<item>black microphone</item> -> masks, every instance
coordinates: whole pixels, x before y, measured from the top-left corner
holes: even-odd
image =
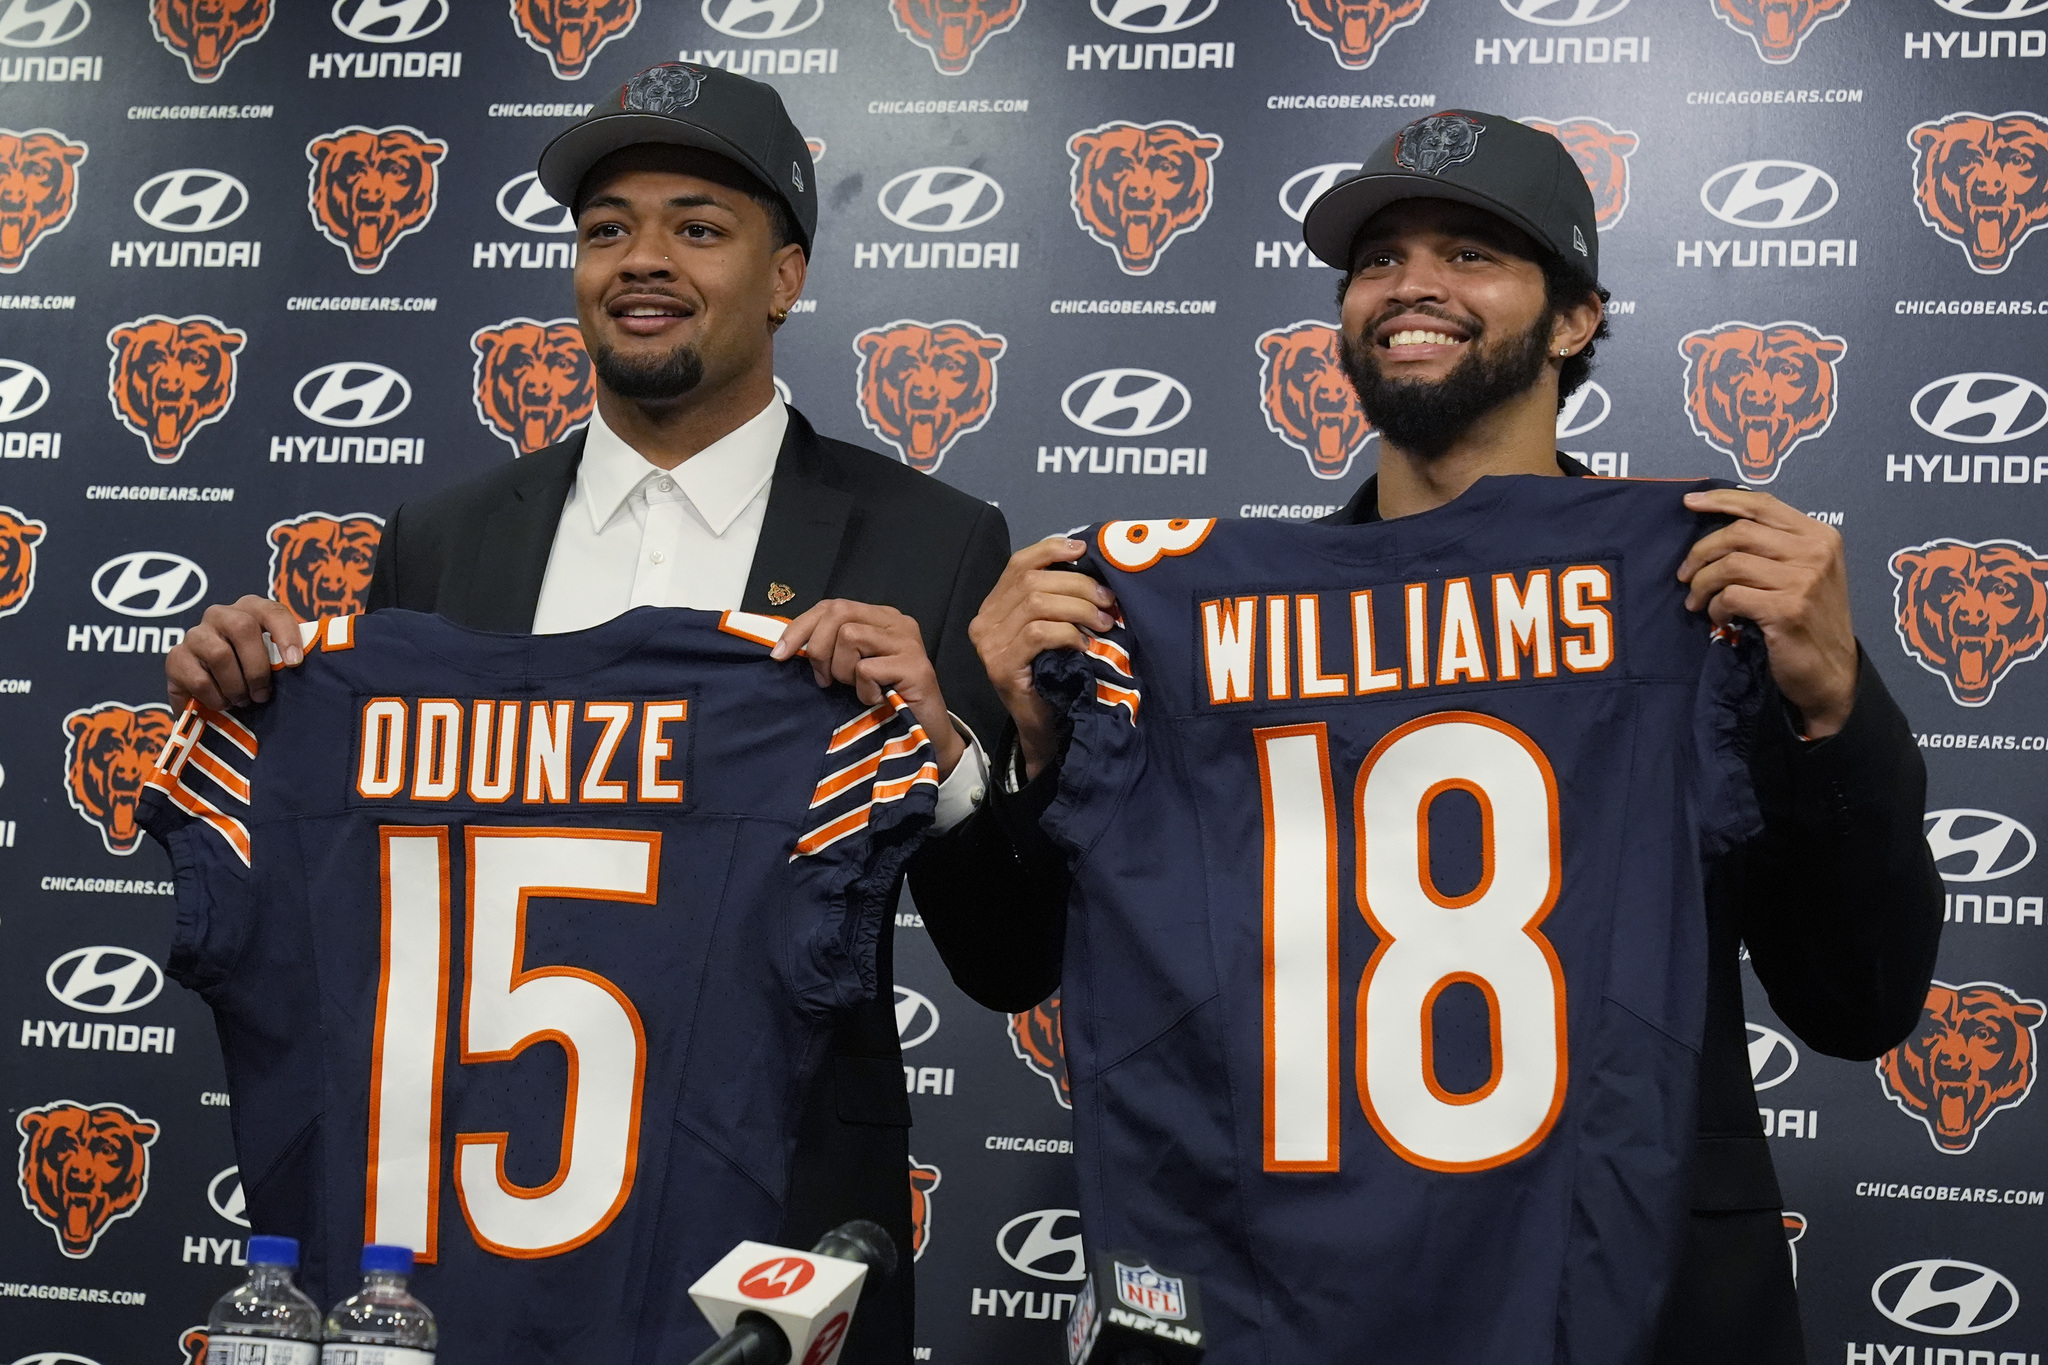
[[[1169,1270],[1138,1254],[1108,1252],[1089,1255],[1087,1280],[1068,1319],[1066,1334],[1068,1365],[1196,1365],[1205,1355],[1206,1343],[1197,1284],[1194,1277]]]
[[[870,1220],[853,1220],[825,1233],[808,1254],[752,1241],[742,1242],[691,1287],[690,1294],[712,1325],[725,1334],[690,1365],[787,1365],[802,1350],[802,1365],[834,1365],[842,1348],[864,1281],[892,1276],[899,1261],[895,1244],[886,1230]]]

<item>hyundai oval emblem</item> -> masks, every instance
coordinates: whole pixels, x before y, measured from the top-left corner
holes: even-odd
[[[450,13],[449,0],[337,0],[330,15],[334,26],[350,38],[368,43],[389,44],[409,42],[432,33],[445,23]]]
[[[1973,1335],[1998,1327],[2013,1317],[2019,1307],[2017,1288],[2002,1274],[1981,1265],[1958,1260],[1930,1259],[1901,1264],[1883,1273],[1872,1285],[1872,1302],[1882,1315],[1899,1326],[1931,1335],[1952,1336]]]
[[[1091,0],[1091,10],[1101,22],[1123,31],[1151,35],[1179,32],[1202,23],[1217,10],[1221,0],[1148,0]]]
[[[292,400],[302,415],[329,427],[358,428],[378,425],[402,413],[410,403],[411,387],[403,375],[385,366],[369,362],[336,362],[308,372],[295,387]]]
[[[1574,437],[1597,428],[1606,420],[1611,410],[1611,400],[1606,390],[1596,382],[1588,381],[1567,398],[1558,413],[1555,433],[1558,438]]]
[[[1190,391],[1178,380],[1159,372],[1135,368],[1117,368],[1090,373],[1071,383],[1061,395],[1062,411],[1072,423],[1095,434],[1116,437],[1136,437],[1154,434],[1179,424],[1192,409]]]
[[[46,986],[52,996],[70,1008],[93,1014],[114,1014],[130,1012],[150,1004],[163,989],[164,974],[153,960],[134,950],[118,946],[102,945],[75,949],[58,957],[46,971]]]
[[[1746,1023],[1748,1038],[1747,1053],[1755,1091],[1762,1091],[1776,1087],[1791,1077],[1799,1066],[1799,1054],[1791,1040],[1781,1032],[1763,1025]]]
[[[823,0],[703,0],[702,13],[705,22],[716,31],[731,37],[758,41],[785,37],[810,27],[823,16]]]
[[[246,1203],[238,1166],[231,1166],[219,1172],[212,1178],[207,1188],[207,1202],[219,1216],[229,1222],[245,1228],[251,1226],[246,1216]]]
[[[1971,372],[1943,377],[1921,388],[1911,400],[1910,411],[1917,426],[1941,439],[1971,444],[2002,443],[2027,437],[2048,425],[2048,389],[2027,379],[2001,373]]]
[[[888,220],[900,227],[921,232],[953,232],[975,227],[993,218],[1003,205],[1005,196],[1000,184],[984,172],[964,167],[938,166],[917,169],[894,177],[884,185],[877,198],[878,208]]]
[[[2038,848],[2033,833],[2016,819],[1993,811],[1967,808],[1952,808],[1927,812],[1925,836],[1942,879],[1953,882],[1980,882],[2001,879],[2030,865]]]
[[[1324,194],[1337,184],[1362,169],[1362,163],[1337,162],[1313,166],[1296,173],[1283,183],[1278,195],[1279,205],[1289,218],[1298,223],[1304,221],[1307,211]]]
[[[50,397],[50,385],[45,375],[37,368],[24,362],[0,358],[0,423],[15,421],[39,410]]]
[[[249,206],[249,193],[242,182],[229,174],[202,168],[188,168],[164,172],[146,180],[132,199],[135,213],[147,224],[162,231],[194,233],[219,229],[238,219]]]
[[[574,219],[569,209],[552,198],[539,183],[537,172],[528,171],[505,182],[496,196],[497,211],[506,222],[529,232],[556,234],[574,232]]]
[[[1061,1281],[1077,1281],[1086,1278],[1085,1255],[1079,1225],[1079,1212],[1071,1209],[1042,1209],[1019,1215],[1003,1225],[996,1236],[996,1247],[1003,1260],[1016,1270],[1041,1279]],[[1075,1226],[1071,1235],[1059,1235],[1059,1224],[1071,1219]]]
[[[907,1051],[930,1039],[939,1028],[939,1014],[933,1002],[922,993],[897,984],[895,991],[895,1016],[901,1048]]]
[[[1717,219],[1735,226],[1759,230],[1788,228],[1817,220],[1831,210],[1839,198],[1839,188],[1831,176],[1815,167],[1797,162],[1767,159],[1738,163],[1713,174],[1701,187],[1701,204]]]
[[[1939,7],[1951,13],[1968,18],[1997,21],[2030,17],[2048,10],[2048,0],[1934,0]]]
[[[91,10],[86,0],[48,0],[38,5],[32,0],[0,0],[0,44],[18,48],[41,48],[61,44],[79,35],[91,22]],[[51,1357],[51,1359],[83,1359],[75,1357]]]
[[[91,581],[91,591],[103,606],[119,614],[139,618],[158,618],[178,614],[195,606],[205,597],[209,578],[196,563],[180,555],[159,551],[134,551],[116,557],[101,565]]]
[[[1515,17],[1526,22],[1549,26],[1578,26],[1597,22],[1612,17],[1626,7],[1630,0],[1501,0],[1503,7]]]

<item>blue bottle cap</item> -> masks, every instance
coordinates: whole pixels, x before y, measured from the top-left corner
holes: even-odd
[[[414,1251],[405,1246],[369,1244],[363,1248],[359,1267],[363,1273],[390,1273],[409,1276],[414,1270]]]
[[[247,1260],[250,1264],[278,1266],[294,1269],[299,1265],[299,1244],[297,1239],[283,1236],[255,1235],[248,1239]]]

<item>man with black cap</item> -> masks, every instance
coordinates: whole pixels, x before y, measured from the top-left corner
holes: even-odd
[[[1652,1359],[1661,1362],[1797,1363],[1805,1356],[1775,1176],[1752,1096],[1739,961],[1745,946],[1776,1011],[1810,1047],[1833,1056],[1874,1058],[1916,1026],[1931,974],[1942,913],[1941,887],[1921,832],[1925,771],[1906,722],[1853,637],[1840,535],[1760,491],[1725,489],[1684,494],[1689,508],[1728,520],[1695,544],[1680,569],[1688,604],[1719,624],[1745,617],[1762,631],[1779,705],[1769,708],[1749,758],[1764,829],[1713,865],[1708,884],[1710,968],[1688,1230]],[[1486,474],[1587,475],[1588,469],[1554,449],[1555,413],[1589,375],[1595,342],[1607,337],[1592,194],[1570,155],[1555,138],[1497,115],[1447,110],[1408,124],[1308,209],[1303,237],[1318,257],[1338,270],[1344,364],[1381,439],[1378,471],[1328,523],[1354,526],[1441,508]],[[1042,650],[1082,648],[1088,631],[1109,629],[1114,596],[1094,579],[1058,570],[1086,547],[1057,537],[1018,551],[970,631],[1015,727],[998,751],[995,797],[930,851],[913,884],[959,983],[990,1007],[1019,1010],[1057,987],[1065,930],[1066,866],[1035,824],[1054,796],[1065,738],[1049,706],[1032,688],[1032,661]],[[951,908],[972,896],[980,913],[970,920]]]
[[[1002,715],[965,632],[1010,549],[1005,521],[997,510],[881,455],[820,436],[775,394],[773,338],[801,293],[817,221],[817,188],[809,150],[772,87],[717,69],[670,62],[644,70],[545,148],[538,167],[541,186],[576,213],[576,314],[596,376],[596,408],[584,433],[395,511],[384,530],[366,606],[437,612],[474,629],[555,634],[594,626],[638,605],[661,605],[795,615],[774,653],[785,660],[803,647],[820,684],[851,684],[870,703],[894,687],[931,736],[942,774],[936,828],[956,822],[982,798],[986,767],[974,732],[1000,726]],[[866,1295],[841,1359],[866,1365],[910,1359],[912,1334],[907,1126],[887,933],[882,936],[876,998],[842,1025],[806,1104],[780,1243],[807,1247],[824,1231],[856,1216],[881,1222],[901,1252],[900,1269]],[[171,699],[223,709],[270,695],[264,632],[283,645],[286,665],[299,663],[295,625],[285,607],[254,596],[211,609],[166,663]]]

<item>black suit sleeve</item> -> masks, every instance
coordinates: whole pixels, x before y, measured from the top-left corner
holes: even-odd
[[[977,738],[989,752],[1002,732],[1005,714],[971,641],[967,629],[1002,572],[1010,554],[1007,524],[1000,510],[984,506],[961,557],[949,597],[945,617],[939,626],[932,661],[949,709],[972,728]]]
[[[1779,1017],[1808,1045],[1831,1056],[1867,1060],[1893,1047],[1917,1026],[1934,966],[1943,913],[1942,884],[1922,832],[1925,797],[1925,766],[1907,722],[1868,658],[1859,652],[1857,693],[1850,719],[1838,734],[1808,744],[1778,717],[1768,717],[1751,763],[1765,826],[1760,834],[1734,853],[1734,896],[1752,963]]]
[[[399,543],[404,510],[402,506],[391,515],[382,531],[374,558],[372,576],[365,600],[365,611],[374,611],[399,605]]]

